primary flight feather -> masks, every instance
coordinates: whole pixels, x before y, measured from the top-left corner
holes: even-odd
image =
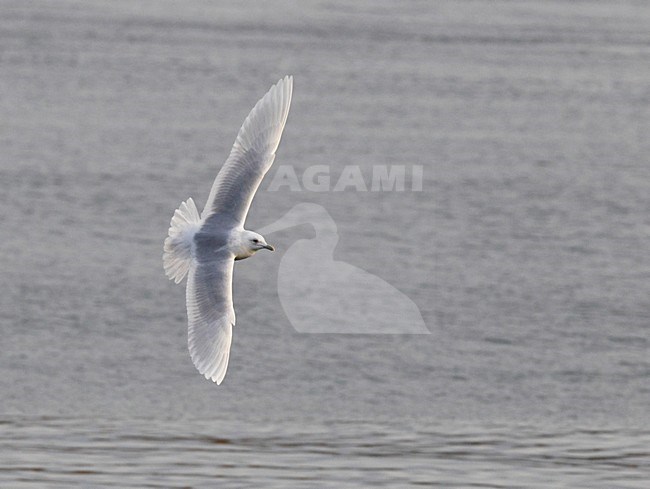
[[[164,244],[163,265],[168,278],[179,284],[187,275],[186,300],[188,323],[188,345],[192,361],[201,374],[219,384],[224,380],[228,364],[235,316],[232,299],[232,281],[234,261],[247,258],[262,248],[274,251],[261,235],[244,229],[245,220],[256,191],[273,162],[287,118],[291,102],[293,78],[288,75],[273,86],[256,104],[243,123],[229,156],[214,181],[205,207],[200,215],[192,199],[183,202],[175,212]]]

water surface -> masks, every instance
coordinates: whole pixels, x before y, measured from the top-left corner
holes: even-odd
[[[644,487],[650,468],[648,453],[650,263],[647,244],[650,227],[649,113],[650,9],[640,2],[407,2],[240,3],[226,7],[207,2],[93,2],[4,1],[0,7],[0,261],[4,278],[0,298],[0,485],[5,487],[249,487]],[[334,256],[389,281],[417,304],[431,335],[313,335],[296,333],[283,311],[275,285],[283,250],[312,231],[303,226],[274,234],[277,251],[237,264],[234,294],[237,320],[229,371],[222,387],[210,384],[194,371],[187,350],[183,288],[166,281],[161,266],[162,243],[174,208],[190,195],[201,206],[247,112],[270,85],[287,73],[295,76],[294,101],[276,163],[292,165],[299,175],[310,165],[329,164],[333,180],[345,165],[358,165],[369,180],[373,165],[424,165],[423,192],[268,192],[272,171],[257,196],[247,223],[252,230],[270,224],[300,201],[323,205],[336,223],[340,239]]]

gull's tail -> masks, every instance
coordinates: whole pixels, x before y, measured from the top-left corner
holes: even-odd
[[[199,214],[193,199],[189,198],[185,203],[183,201],[172,217],[167,237],[164,243],[163,264],[167,277],[179,284],[187,274],[190,266],[193,254],[193,238],[195,234],[201,226]]]

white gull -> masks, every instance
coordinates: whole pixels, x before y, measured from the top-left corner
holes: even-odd
[[[172,218],[167,238],[164,243],[163,264],[168,278],[179,284],[187,275],[186,300],[188,323],[188,345],[192,361],[201,374],[219,384],[223,381],[228,365],[235,315],[232,299],[232,280],[234,261],[250,257],[260,249],[274,250],[260,234],[244,229],[245,220],[253,198],[263,178],[273,163],[290,108],[293,80],[291,76],[286,76],[270,89],[256,104],[243,123],[229,156],[214,181],[206,204],[200,216],[192,198],[181,204]]]

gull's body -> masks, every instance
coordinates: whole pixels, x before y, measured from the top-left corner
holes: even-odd
[[[247,258],[262,248],[273,250],[259,234],[244,229],[245,220],[257,188],[273,162],[288,115],[292,94],[292,77],[287,76],[272,87],[255,106],[242,125],[230,154],[216,178],[203,211],[200,216],[192,198],[182,203],[173,216],[168,236],[164,244],[163,263],[167,276],[178,284],[187,275],[186,301],[188,320],[188,345],[192,360],[198,371],[218,384],[222,382],[227,370],[235,316],[232,298],[232,280],[234,261]]]

